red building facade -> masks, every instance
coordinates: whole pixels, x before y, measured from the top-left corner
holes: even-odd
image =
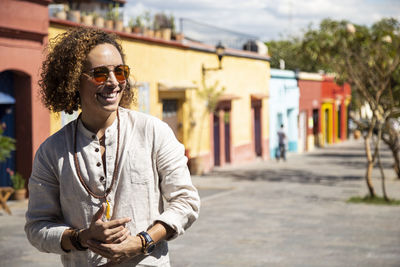
[[[308,151],[312,150],[316,146],[320,146],[319,141],[321,137],[320,130],[320,120],[321,98],[321,89],[323,77],[321,75],[314,73],[310,73],[300,72],[298,75],[298,83],[300,92],[299,115],[299,143],[303,143],[304,151]],[[301,138],[304,134],[305,138]]]
[[[351,97],[351,89],[349,84],[340,85],[336,84],[333,76],[323,75],[315,73],[310,73],[300,72],[298,75],[298,82],[300,90],[299,117],[299,142],[305,142],[304,146],[306,151],[312,150],[316,146],[323,146],[327,144],[331,144],[346,140],[348,135],[348,110]],[[307,138],[302,138],[303,134]]]
[[[332,133],[331,143],[336,143],[347,139],[348,127],[348,107],[350,103],[351,95],[351,89],[349,84],[338,85],[335,81],[333,76],[329,76],[325,75],[322,83],[321,92],[321,99],[323,103],[330,103],[332,107],[332,129],[331,127]]]
[[[0,5],[0,124],[6,125],[7,135],[16,138],[16,150],[11,160],[1,164],[0,173],[0,186],[6,186],[8,179],[5,167],[16,170],[27,179],[30,175],[34,153],[42,142],[47,138],[50,128],[50,118],[49,113],[40,102],[39,96],[38,77],[43,55],[44,45],[47,39],[49,22],[48,13],[48,5],[51,1],[47,0],[17,1],[13,0],[1,0]]]

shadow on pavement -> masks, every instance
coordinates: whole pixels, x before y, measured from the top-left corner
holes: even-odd
[[[360,176],[343,175],[345,176],[337,175],[322,175],[307,171],[298,169],[278,170],[269,170],[267,169],[262,171],[258,170],[236,170],[220,171],[212,172],[209,176],[229,177],[239,180],[258,181],[283,182],[288,182],[310,184],[317,184],[334,185],[338,182],[343,181],[356,180],[360,180],[364,178]]]

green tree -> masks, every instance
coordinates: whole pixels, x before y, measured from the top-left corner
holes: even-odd
[[[270,64],[272,68],[280,68],[280,62],[282,59],[285,63],[285,69],[296,71],[296,70],[300,70],[310,72],[317,72],[325,68],[320,63],[315,61],[307,55],[302,51],[302,41],[298,38],[293,38],[286,40],[275,41],[271,41],[264,43],[267,45],[271,59]]]
[[[376,23],[369,28],[361,25],[354,25],[347,21],[337,21],[326,19],[321,22],[319,29],[306,31],[302,44],[302,49],[307,57],[323,66],[325,70],[336,73],[338,82],[349,82],[356,94],[361,99],[360,103],[367,103],[372,111],[372,117],[365,121],[360,121],[353,115],[354,120],[364,132],[365,149],[368,164],[365,177],[370,196],[375,197],[375,192],[371,178],[373,166],[377,162],[381,169],[379,154],[380,141],[388,121],[391,118],[399,116],[400,94],[396,74],[399,70],[400,32],[399,23],[393,19],[384,19]],[[387,199],[384,183],[384,174],[382,170],[383,196]],[[374,132],[378,138],[373,138]],[[373,140],[373,147],[370,146]]]

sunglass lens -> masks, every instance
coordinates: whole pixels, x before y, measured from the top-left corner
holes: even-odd
[[[121,66],[116,67],[114,71],[116,78],[119,82],[125,81],[129,75],[129,67],[125,65],[121,65]]]
[[[104,83],[108,78],[109,73],[107,68],[97,68],[99,69],[94,69],[93,74],[94,80],[99,83]]]

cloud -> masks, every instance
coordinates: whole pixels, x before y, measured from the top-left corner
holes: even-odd
[[[141,14],[146,10],[150,10],[153,14],[162,11],[168,14],[172,14],[177,18],[187,18],[204,23],[231,30],[258,36],[262,40],[276,39],[281,36],[294,35],[299,33],[311,23],[318,25],[321,20],[328,17],[337,20],[345,19],[357,24],[361,24],[370,25],[375,22],[384,17],[394,17],[400,20],[400,0],[249,0],[245,1],[227,0],[148,0],[144,1],[128,1],[126,8],[125,14],[135,16]]]

